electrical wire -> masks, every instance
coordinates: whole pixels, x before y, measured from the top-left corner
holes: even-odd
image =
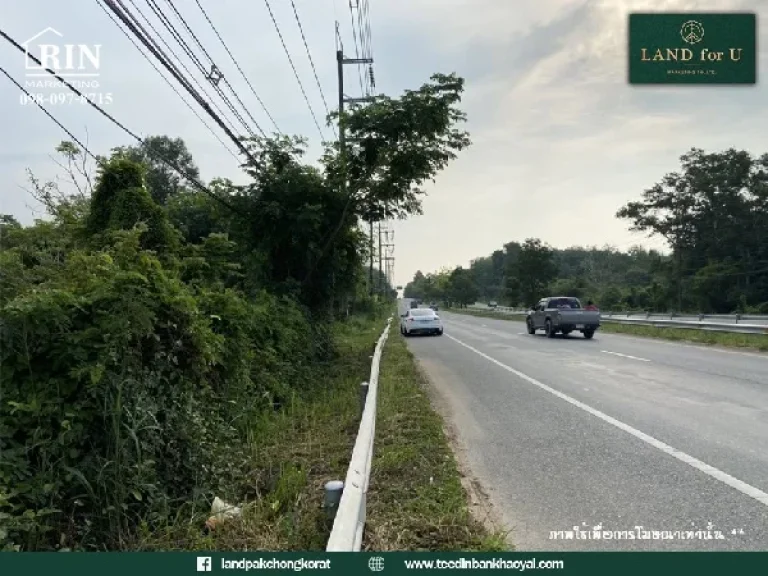
[[[95,155],[69,130],[57,119],[33,96],[0,65],[0,70],[13,84],[27,96],[28,101],[34,102],[40,110],[41,110],[62,130],[89,156],[97,162],[100,162],[99,158]]]
[[[146,0],[151,9],[166,29],[176,41],[182,49],[190,58],[197,67],[199,72],[208,80],[235,117],[250,136],[255,137],[254,133],[243,117],[224,93],[218,85],[218,83],[214,83],[208,75],[208,71],[196,54],[195,54],[167,16],[163,12],[155,0]]]
[[[151,44],[148,39],[141,35],[136,27],[128,18],[117,6],[113,0],[103,0],[109,7],[123,22],[142,42],[164,66],[185,88],[226,133],[248,159],[255,164],[259,164],[257,160],[243,144],[237,136],[226,125],[218,115],[214,112],[209,104],[200,96],[183,76],[179,74],[175,67],[164,58]],[[22,52],[25,49],[19,45],[18,47]]]
[[[113,12],[119,16],[130,30],[134,33],[150,51],[171,73],[193,97],[196,101],[205,107],[201,102],[203,98],[169,57],[165,53],[158,43],[124,4],[121,0],[117,0],[125,15],[133,21],[134,27],[130,26],[120,14],[119,9],[110,1],[104,0]],[[184,63],[133,0],[129,0],[134,8],[171,54],[205,97],[209,100],[211,105],[226,124],[232,134],[237,130],[226,115],[190,71]],[[152,43],[152,47],[148,46],[147,42]],[[137,28],[141,33],[137,32]]]
[[[220,34],[212,22],[199,0],[195,0],[195,1],[209,24],[229,55],[233,62],[254,95],[279,134],[283,134],[282,133],[274,119],[269,112],[264,103],[255,90],[232,53]]]
[[[269,0],[264,0],[285,52],[289,60],[291,66],[305,100],[322,140],[325,140],[322,130],[310,102],[293,61],[285,43],[283,36],[270,5]]]
[[[213,69],[214,67],[219,69],[201,41],[198,38],[171,0],[166,0],[178,18],[208,59]],[[252,115],[226,77],[222,75],[222,79],[226,85],[230,90],[239,104],[245,111],[262,136],[266,137],[266,134],[257,121]]]
[[[125,29],[119,23],[116,19],[99,0],[96,0],[98,5],[123,33],[134,46],[161,77],[165,82],[177,95],[208,130],[222,145],[233,158],[239,163],[240,159],[226,144],[221,138],[206,122],[194,108],[183,96],[178,90],[144,52],[141,48]]]
[[[352,0],[348,0],[353,36],[353,38],[355,47],[356,59],[360,59],[360,54],[358,42],[358,38],[357,31],[355,25],[354,12],[352,2]],[[361,92],[364,95],[366,95],[366,91],[363,86],[363,82],[362,75],[360,70],[360,66],[358,63],[357,68]]]
[[[145,140],[124,125],[101,107],[87,97],[70,83],[48,67],[45,70],[82,99],[117,126],[136,140],[140,144],[146,144]],[[233,206],[221,198],[210,190],[196,178],[185,171],[173,162],[166,159],[158,154],[156,158],[175,171],[196,187],[232,210],[236,210]],[[39,66],[43,66],[42,62],[1,29],[0,30],[0,35]],[[57,125],[58,125],[74,138],[71,133],[56,120]],[[39,104],[37,105],[44,110],[49,117],[53,117]],[[7,73],[5,75],[12,79]]]
[[[326,116],[330,115],[328,104],[321,84],[317,72],[305,34],[301,22],[296,6],[295,1],[291,0],[291,3],[295,17],[307,54],[314,76],[316,83],[321,95],[326,112]],[[338,137],[335,127],[332,126],[335,136]]]

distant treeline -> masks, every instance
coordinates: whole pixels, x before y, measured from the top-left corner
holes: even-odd
[[[653,311],[699,311],[709,313],[751,312],[768,314],[768,153],[758,157],[732,149],[712,154],[693,148],[682,157],[680,171],[665,175],[661,181],[644,192],[640,200],[628,203],[617,212],[617,217],[627,220],[632,229],[664,238],[671,248],[669,255],[635,246],[624,252],[612,247],[576,247],[556,250],[538,239],[507,243],[492,254],[472,260],[471,267],[426,274],[419,271],[405,289],[405,296],[461,303],[492,299],[511,306],[531,305],[544,294],[570,295],[594,300],[604,310],[643,309]]]

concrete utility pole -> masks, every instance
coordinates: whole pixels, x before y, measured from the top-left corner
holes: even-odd
[[[341,159],[344,170],[346,172],[347,145],[346,136],[346,128],[344,120],[344,106],[348,103],[358,103],[371,102],[374,100],[372,96],[365,96],[357,98],[349,98],[344,95],[344,65],[373,64],[373,58],[345,58],[343,52],[343,47],[336,52],[338,81],[338,91],[339,121],[338,126],[340,150]],[[369,290],[369,295],[373,295],[374,290],[373,283],[373,265],[374,259],[373,252],[374,248],[373,229],[373,224],[371,220],[369,228],[370,236]],[[343,178],[344,193],[353,193],[356,191],[347,191],[347,181],[345,172]]]
[[[394,263],[394,231],[389,229],[386,222],[383,226],[379,223],[379,266],[382,276],[380,279],[380,293],[384,293],[383,289],[385,282],[394,287],[393,271]],[[382,236],[384,241],[382,243]]]
[[[378,266],[379,270],[378,285],[378,291],[380,295],[383,295],[383,266],[382,237],[382,230],[380,222],[378,225]]]

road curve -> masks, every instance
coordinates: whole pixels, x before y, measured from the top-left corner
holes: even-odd
[[[603,333],[589,341],[578,335],[550,339],[526,334],[524,323],[440,312],[446,328],[443,337],[409,337],[409,347],[450,409],[452,420],[474,475],[482,482],[511,533],[511,539],[519,550],[768,550],[768,355],[716,349]],[[714,539],[690,538],[690,532],[709,528]],[[652,531],[671,531],[672,539],[654,539]],[[601,538],[595,540],[593,527],[600,526]]]

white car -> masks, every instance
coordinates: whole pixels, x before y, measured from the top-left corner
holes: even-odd
[[[401,317],[400,326],[400,332],[405,336],[421,333],[438,335],[439,336],[443,334],[443,324],[437,312],[429,308],[408,309]]]

